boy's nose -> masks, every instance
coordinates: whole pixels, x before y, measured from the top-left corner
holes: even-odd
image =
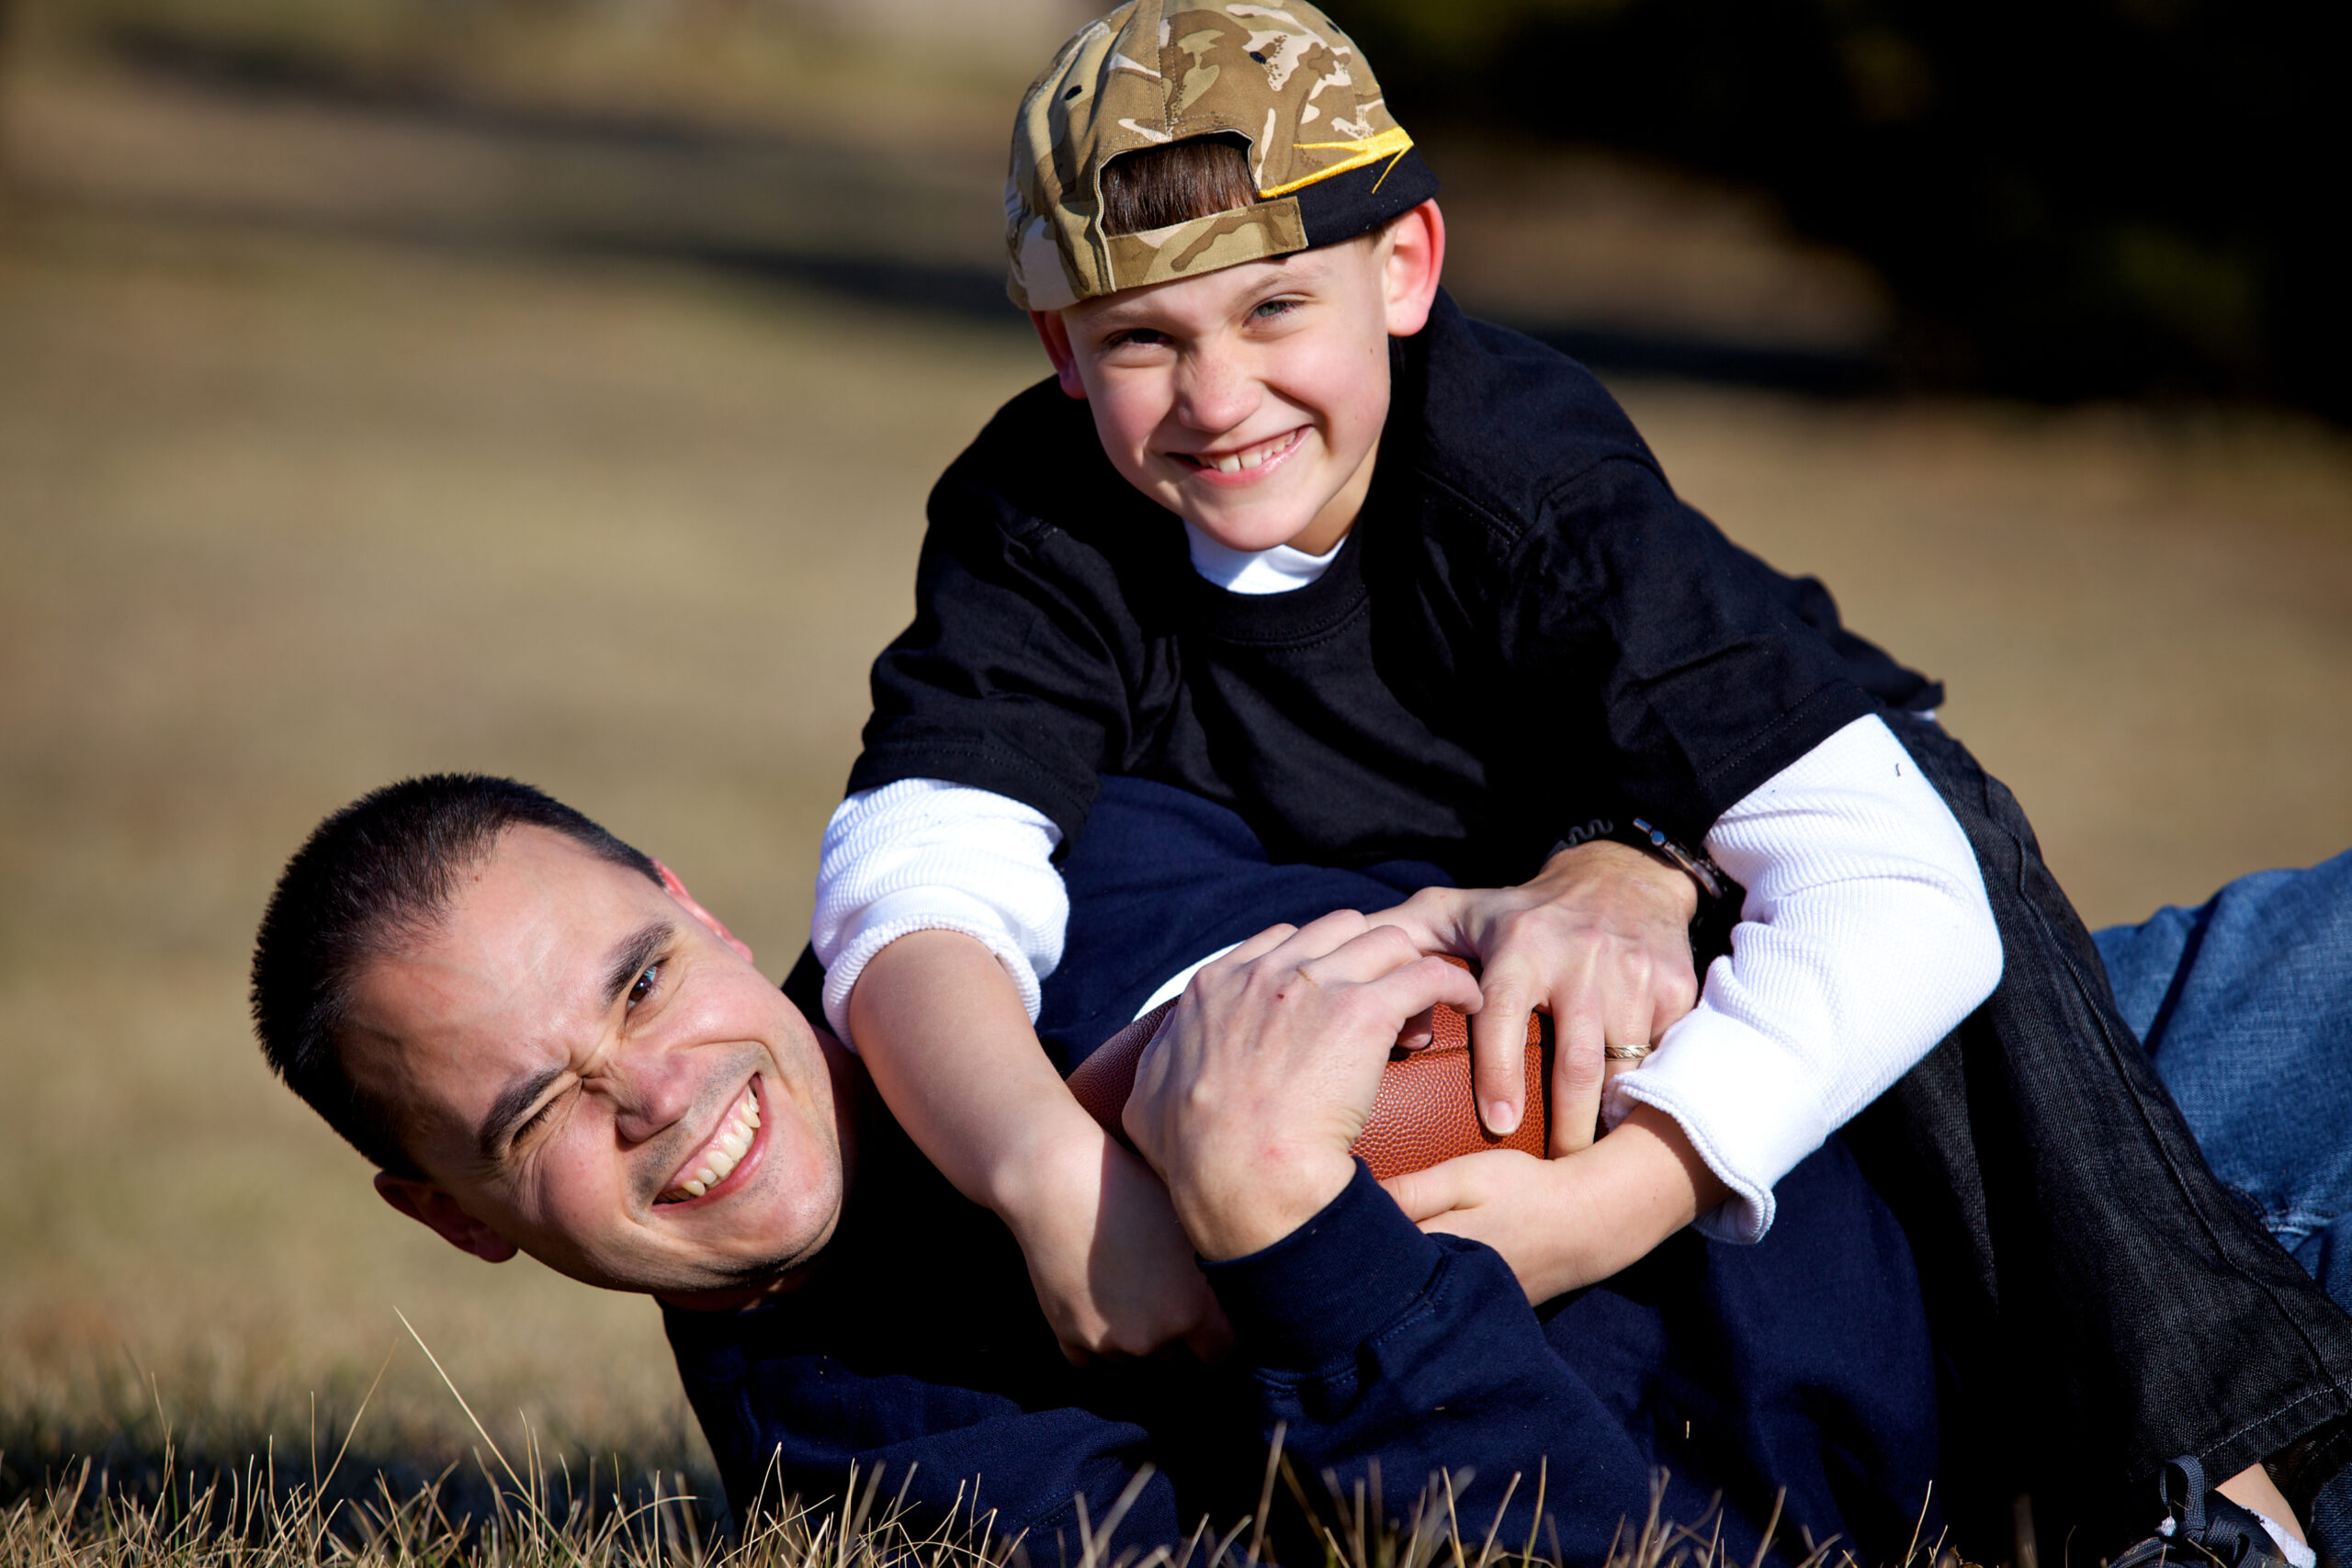
[[[1176,414],[1192,429],[1213,434],[1236,428],[1253,413],[1261,394],[1258,382],[1245,366],[1225,355],[1202,355],[1190,358],[1179,381]]]

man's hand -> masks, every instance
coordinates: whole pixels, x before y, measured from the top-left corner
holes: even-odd
[[[1728,1196],[1728,1190],[1692,1149],[1676,1122],[1651,1106],[1638,1106],[1616,1130],[1579,1153],[1544,1161],[1510,1149],[1474,1153],[1383,1183],[1407,1214],[1428,1231],[1462,1235],[1492,1246],[1511,1267],[1532,1302],[1540,1303],[1615,1274]]]
[[[1077,1366],[1099,1357],[1141,1357],[1180,1341],[1206,1361],[1228,1349],[1232,1335],[1161,1183],[1142,1162],[1088,1122],[1089,1136],[1071,1138],[1046,1154],[1029,1174],[1035,1185],[1004,1204],[1003,1214],[1021,1246],[1039,1301],[1066,1356]]]
[[[1165,1181],[1184,1230],[1201,1255],[1216,1260],[1243,1256],[1277,1242],[1322,1210],[1352,1179],[1351,1145],[1363,1126],[1391,1049],[1408,1021],[1441,1001],[1471,1012],[1478,1007],[1478,989],[1466,972],[1420,953],[1396,926],[1373,927],[1363,915],[1342,910],[1303,928],[1275,927],[1201,970],[1142,1056],[1124,1116],[1125,1130]]]
[[[1524,1112],[1524,1044],[1530,1010],[1544,1008],[1554,1019],[1556,1045],[1552,1077],[1551,1152],[1555,1156],[1588,1147],[1594,1140],[1605,1079],[1630,1065],[1606,1061],[1603,1046],[1652,1044],[1696,1003],[1698,990],[1687,931],[1696,909],[1696,889],[1684,873],[1634,847],[1598,840],[1559,851],[1530,883],[1504,889],[1430,888],[1372,919],[1402,929],[1418,947],[1477,959],[1485,1004],[1470,1022],[1475,1090],[1486,1126],[1499,1136],[1516,1129]]]

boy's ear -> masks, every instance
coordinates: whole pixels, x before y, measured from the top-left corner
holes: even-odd
[[[376,1190],[389,1205],[432,1229],[459,1249],[493,1263],[508,1260],[519,1250],[514,1245],[461,1210],[453,1197],[431,1182],[379,1171],[373,1179]]]
[[[1029,312],[1035,329],[1054,366],[1058,383],[1067,396],[1083,400],[1088,394],[1080,377],[1067,325],[1058,311],[1033,311]]]
[[[674,872],[656,858],[653,863],[664,887],[696,920],[748,962],[754,962],[752,953],[747,944],[732,933],[728,927],[696,900]]]
[[[1441,281],[1445,245],[1444,222],[1434,199],[1422,203],[1392,220],[1385,238],[1385,285],[1386,291],[1386,329],[1389,336],[1407,337],[1419,333],[1425,325]]]

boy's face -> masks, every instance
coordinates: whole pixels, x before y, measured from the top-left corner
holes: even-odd
[[[1285,544],[1320,555],[1351,526],[1368,490],[1389,397],[1387,339],[1421,330],[1437,287],[1444,240],[1436,204],[1425,203],[1374,233],[1351,242],[1114,294],[1034,318],[1066,392],[1088,400],[1107,457],[1129,483],[1230,548],[1253,551]]]

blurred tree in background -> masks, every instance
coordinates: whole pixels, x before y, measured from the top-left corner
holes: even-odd
[[[2352,61],[2352,6],[2316,0],[1325,0],[1374,61],[1403,121],[1453,163],[1457,199],[1471,196],[1475,162],[1601,150],[1768,196],[1802,236],[1862,258],[1893,293],[1897,325],[1875,353],[1897,384],[2059,399],[2149,394],[2290,403],[2352,423],[2352,300],[2342,287],[2348,127],[2338,77]],[[380,100],[405,96],[611,122],[646,120],[898,149],[969,186],[973,265],[993,265],[994,174],[1012,99],[1051,44],[1096,8],[1087,0],[28,0],[23,13],[157,64],[203,65],[250,85],[308,83]],[[1532,265],[1569,276],[1594,258],[1552,242],[1533,246]],[[1557,197],[1538,176],[1523,183],[1531,201]]]
[[[1334,0],[1408,126],[1464,125],[1627,150],[1771,191],[1808,235],[1853,249],[1883,271],[1905,318],[1892,355],[1905,381],[2058,398],[2150,392],[2282,400],[2352,419],[2352,300],[2346,292],[2346,71],[2352,9],[2311,0]]]

